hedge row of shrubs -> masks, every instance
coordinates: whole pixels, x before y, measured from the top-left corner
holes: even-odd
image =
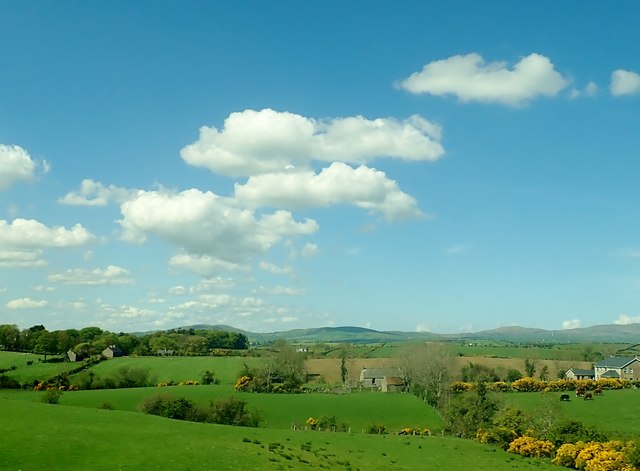
[[[176,397],[166,394],[157,394],[144,399],[138,407],[142,412],[173,419],[229,425],[255,427],[259,426],[261,419],[261,414],[257,411],[248,410],[246,402],[234,398],[210,400],[208,407],[198,405],[192,400],[182,397]]]
[[[551,457],[555,454],[551,463],[569,468],[588,471],[636,471],[639,451],[635,442],[610,441],[606,442],[581,442],[563,444],[556,449],[553,443],[547,440],[541,440],[528,436],[521,436],[511,442],[507,451],[528,457]]]
[[[611,390],[634,388],[640,387],[640,381],[634,380],[607,378],[596,380],[564,380],[546,381],[529,377],[525,377],[510,383],[501,381],[490,383],[486,383],[487,388],[492,391],[503,392],[513,391],[518,392],[538,392],[542,391],[549,392],[574,391],[578,389],[584,389],[588,391],[592,391],[596,389]],[[451,391],[458,393],[476,389],[477,383],[457,381],[451,384]]]

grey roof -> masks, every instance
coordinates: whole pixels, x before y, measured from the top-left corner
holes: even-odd
[[[622,368],[626,366],[633,361],[637,360],[637,357],[609,357],[596,364],[595,367],[604,368]]]
[[[383,378],[389,376],[397,376],[398,374],[397,370],[386,368],[364,368],[362,371],[362,378],[366,379],[377,378]]]
[[[599,377],[604,378],[620,378],[620,375],[614,370],[608,370]]]
[[[593,369],[585,370],[587,369],[579,369],[573,368],[568,371],[572,371],[574,375],[579,376],[595,376],[595,373]]]

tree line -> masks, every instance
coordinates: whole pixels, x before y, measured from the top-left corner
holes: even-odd
[[[2,324],[0,328],[0,349],[7,351],[18,351],[38,353],[46,356],[51,355],[60,355],[72,350],[82,359],[99,354],[109,346],[115,345],[126,355],[156,355],[158,351],[171,352],[177,355],[206,355],[217,349],[229,349],[240,350],[249,348],[249,341],[244,333],[216,330],[175,329],[138,335],[124,332],[116,333],[94,327],[48,331],[43,325],[37,325],[21,330],[14,324]]]

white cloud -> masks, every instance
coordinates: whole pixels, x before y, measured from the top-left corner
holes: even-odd
[[[458,55],[442,60],[432,62],[424,66],[422,71],[411,74],[408,78],[399,84],[400,87],[414,94],[426,93],[437,96],[454,95],[463,103],[475,101],[487,103],[497,103],[510,106],[523,106],[533,99],[542,96],[556,96],[569,82],[554,69],[554,65],[547,57],[534,53],[523,58],[510,69],[505,62],[485,63],[484,59],[477,52],[465,55]]]
[[[640,74],[636,73],[636,72],[619,69],[613,72],[611,76],[610,92],[614,96],[618,96],[636,94],[640,94]]]
[[[315,256],[319,253],[319,248],[317,244],[311,243],[306,243],[303,247],[301,251],[301,255],[306,258],[310,258]]]
[[[57,201],[62,204],[85,206],[105,206],[111,202],[118,203],[123,203],[133,195],[138,190],[130,190],[112,185],[106,186],[91,179],[84,179],[81,183],[79,190],[70,192]]]
[[[169,261],[169,266],[175,269],[185,269],[197,275],[209,277],[221,272],[232,271],[248,271],[249,267],[245,265],[230,262],[208,255],[192,255],[187,253],[184,253],[173,256]]]
[[[268,262],[262,261],[259,265],[261,269],[268,272],[273,274],[280,275],[290,274],[294,271],[292,267],[287,266],[281,267],[274,264]]]
[[[49,164],[45,161],[40,164],[33,160],[25,149],[18,146],[9,146],[0,144],[0,190],[4,190],[9,188],[15,183],[21,181],[30,181],[34,179],[39,165],[45,173],[49,170]]]
[[[134,280],[128,270],[114,265],[110,265],[105,269],[98,268],[93,270],[77,269],[70,269],[60,273],[50,275],[48,278],[50,282],[72,285],[84,285],[88,286],[132,284]]]
[[[596,95],[598,91],[598,87],[596,83],[592,81],[590,81],[585,88],[584,92],[585,94],[586,95],[591,97]]]
[[[47,301],[43,300],[34,300],[28,297],[16,299],[9,301],[6,305],[7,308],[12,310],[21,309],[42,308],[48,305]]]
[[[285,286],[278,286],[268,287],[260,286],[258,290],[261,293],[269,295],[280,296],[302,296],[306,295],[306,291],[303,289]]]
[[[278,211],[258,216],[252,211],[237,207],[237,202],[231,199],[220,197],[211,192],[202,192],[196,189],[190,189],[177,194],[164,191],[141,191],[132,199],[121,205],[123,219],[119,221],[123,229],[123,236],[126,240],[143,242],[148,235],[154,235],[183,249],[190,255],[211,256],[211,263],[222,261],[241,265],[257,255],[267,251],[287,237],[312,234],[319,228],[315,221],[308,219],[303,222],[296,222],[288,211]],[[173,260],[173,265],[188,264],[181,260]]]
[[[571,320],[566,320],[562,322],[562,328],[563,330],[580,328],[582,326],[582,322],[578,319],[573,319]]]
[[[614,321],[614,324],[621,325],[625,325],[637,323],[640,323],[640,316],[632,316],[621,314],[623,315],[619,315],[618,319]]]
[[[0,250],[0,268],[30,268],[46,266],[48,264],[42,258],[43,250]]]
[[[445,153],[439,141],[441,137],[441,128],[416,114],[403,122],[389,117],[370,120],[360,116],[322,120],[317,120],[292,113],[264,109],[259,111],[247,110],[230,114],[226,119],[222,130],[212,127],[201,127],[198,141],[182,149],[181,156],[190,165],[206,168],[216,173],[234,177],[255,175],[282,171],[293,168],[308,169],[312,161],[332,162],[337,161],[361,164],[380,157],[394,158],[413,161],[436,160]]]
[[[235,184],[235,196],[244,203],[253,206],[265,206],[285,208],[294,210],[312,207],[325,207],[342,204],[350,204],[377,213],[383,214],[386,219],[393,221],[421,217],[422,213],[417,207],[416,199],[401,191],[395,181],[387,178],[384,172],[363,166],[355,169],[343,163],[335,162],[317,174],[311,171],[266,174],[250,177],[245,184]]]
[[[14,219],[10,224],[5,220],[0,220],[0,246],[15,249],[40,249],[46,247],[67,247],[83,245],[94,239],[94,236],[81,225],[77,224],[70,229],[62,227],[48,227],[36,220]]]
[[[54,292],[55,290],[55,288],[50,286],[40,285],[33,287],[33,289],[37,292]]]

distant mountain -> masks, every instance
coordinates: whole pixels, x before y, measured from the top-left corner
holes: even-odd
[[[507,342],[570,343],[640,343],[640,323],[624,325],[611,324],[572,329],[558,330],[550,330],[512,326],[503,327],[471,333],[451,334],[442,334],[426,332],[380,331],[367,328],[352,326],[309,328],[267,333],[260,333],[250,332],[224,325],[209,325],[203,324],[180,327],[184,329],[206,330],[210,329],[231,331],[242,333],[248,337],[251,342],[258,343],[267,343],[281,338],[293,342],[341,342],[358,343],[445,340],[491,340]]]

